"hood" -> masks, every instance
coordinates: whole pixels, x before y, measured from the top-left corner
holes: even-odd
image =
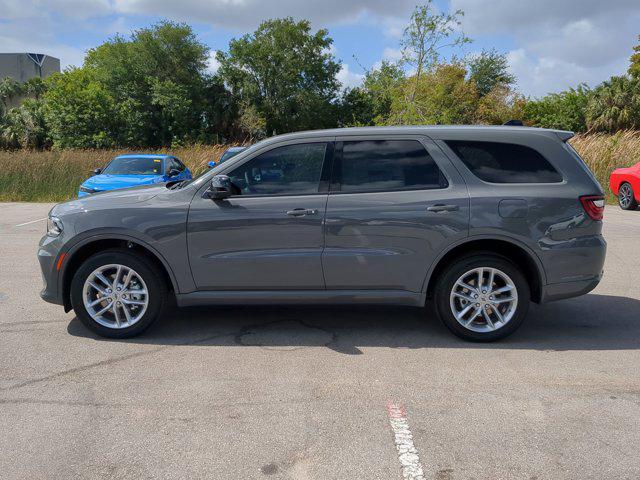
[[[100,174],[89,178],[81,185],[84,187],[94,189],[99,191],[125,188],[162,182],[163,181],[163,177],[159,175],[122,175]]]
[[[106,191],[97,193],[58,204],[54,208],[52,212],[57,215],[62,215],[78,211],[96,210],[97,209],[119,207],[131,204],[147,201],[162,193],[169,192],[164,183],[160,184],[145,185],[137,187]]]

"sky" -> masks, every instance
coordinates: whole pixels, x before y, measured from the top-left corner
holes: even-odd
[[[326,28],[334,41],[332,52],[342,63],[339,79],[345,87],[354,86],[361,82],[365,71],[378,65],[383,59],[394,60],[399,58],[399,40],[417,0],[153,0],[0,0],[0,52],[25,52],[44,53],[61,59],[63,67],[82,64],[84,53],[118,33],[125,35],[138,28],[145,27],[163,19],[185,22],[192,26],[201,41],[214,51],[227,49],[229,40],[253,31],[262,20],[288,16],[310,19],[313,29]],[[438,12],[465,11],[461,30],[474,41],[459,51],[458,55],[473,55],[485,49],[494,48],[507,56],[511,70],[518,80],[517,89],[526,96],[538,97],[584,83],[594,86],[613,75],[623,74],[628,66],[628,59],[640,33],[640,0],[434,0],[434,7]],[[216,63],[212,55],[209,68],[215,71]]]

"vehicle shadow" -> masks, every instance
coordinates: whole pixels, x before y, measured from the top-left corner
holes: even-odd
[[[524,325],[513,335],[499,342],[487,344],[466,342],[455,337],[441,324],[432,310],[401,307],[355,307],[351,306],[329,307],[213,307],[169,308],[160,320],[141,336],[124,340],[103,339],[89,331],[74,317],[67,330],[71,335],[104,341],[164,345],[225,346],[255,346],[285,350],[316,346],[325,346],[339,353],[355,355],[362,354],[361,348],[372,347],[405,348],[413,349],[426,348],[525,349],[558,351],[573,350],[619,350],[640,348],[640,300],[616,296],[592,294],[540,306],[532,304]]]

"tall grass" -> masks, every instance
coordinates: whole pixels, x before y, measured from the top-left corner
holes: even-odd
[[[5,151],[0,150],[0,201],[30,201],[53,202],[68,200],[76,195],[80,184],[91,175],[95,168],[102,168],[116,155],[127,152],[123,150],[73,150],[31,151],[27,150]],[[206,146],[198,145],[194,146],[166,150],[146,151],[146,153],[168,153],[179,157],[196,176],[206,170],[208,161],[218,158],[227,147],[223,145]]]
[[[0,151],[0,201],[61,201],[69,199],[77,194],[78,187],[92,172],[96,168],[105,166],[107,162],[117,154],[127,153],[123,150],[83,150],[37,151],[20,150],[14,151]],[[608,188],[608,181],[611,171],[616,168],[633,165],[640,162],[640,131],[626,131],[613,134],[588,134],[578,135],[572,139],[571,143],[591,169],[607,192],[607,197],[610,202],[615,200]],[[196,146],[156,151],[150,153],[169,153],[177,156],[197,175],[206,170],[208,161],[219,156],[227,147],[226,145]]]
[[[578,135],[570,140],[571,144],[585,161],[591,170],[599,180],[607,195],[607,200],[610,204],[617,201],[609,188],[609,177],[612,171],[617,168],[632,166],[640,162],[640,131],[622,131],[615,134],[586,134]]]

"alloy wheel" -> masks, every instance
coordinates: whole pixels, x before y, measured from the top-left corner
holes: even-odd
[[[631,187],[627,184],[625,184],[620,187],[619,192],[619,200],[621,208],[627,208],[631,205],[633,193]]]
[[[483,333],[495,331],[503,327],[512,319],[516,311],[518,303],[517,289],[512,279],[505,273],[498,269],[489,267],[480,267],[468,271],[459,277],[452,289],[450,295],[450,308],[458,323],[471,331]]]
[[[95,269],[85,280],[83,288],[83,303],[86,310],[93,320],[107,328],[114,329],[122,329],[130,327],[139,321],[145,313],[149,304],[149,296],[147,287],[142,277],[132,268],[118,264],[108,264]]]

